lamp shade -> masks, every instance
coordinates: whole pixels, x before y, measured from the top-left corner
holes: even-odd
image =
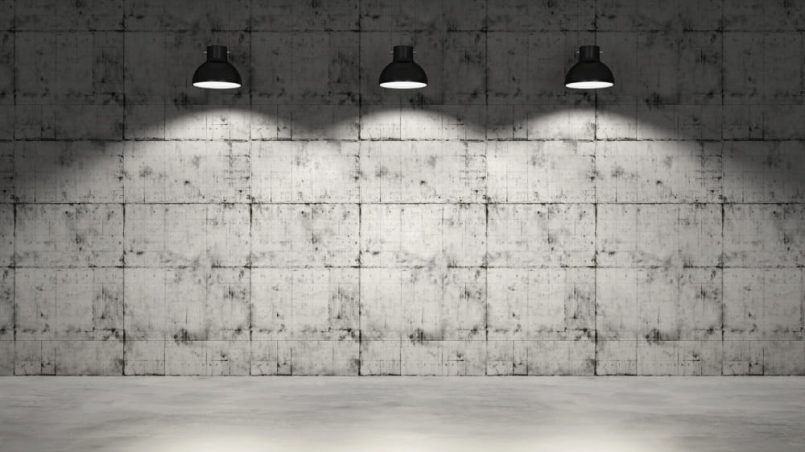
[[[395,46],[393,49],[393,61],[384,68],[379,77],[379,85],[384,88],[395,89],[414,89],[426,87],[428,82],[426,74],[422,67],[413,61],[413,46]]]
[[[207,60],[194,72],[192,80],[193,86],[205,89],[228,89],[239,88],[241,85],[241,78],[236,68],[228,61],[227,54],[227,46],[211,45],[207,47]]]
[[[579,48],[579,60],[567,73],[565,79],[565,87],[573,89],[598,89],[610,87],[614,85],[614,77],[611,71],[605,64],[600,61],[600,47],[591,45],[586,45]]]

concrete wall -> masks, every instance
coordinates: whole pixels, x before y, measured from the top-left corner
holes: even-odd
[[[774,0],[359,0],[175,0],[0,0],[0,374],[429,375],[655,374],[686,375],[804,374],[805,158],[805,2]],[[597,42],[616,77],[616,88],[594,94],[565,90],[561,83],[578,45]],[[376,79],[396,43],[413,43],[432,84],[425,90],[405,93],[380,90]],[[228,45],[246,87],[232,93],[193,89],[189,81],[209,42]]]

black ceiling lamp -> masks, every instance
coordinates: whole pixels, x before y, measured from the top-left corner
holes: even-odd
[[[413,61],[413,46],[400,46],[393,47],[393,61],[384,68],[379,77],[379,85],[384,88],[393,89],[416,89],[426,87],[428,82],[424,69]]]
[[[612,87],[614,84],[614,78],[612,72],[605,64],[600,61],[600,47],[593,45],[586,45],[580,47],[578,52],[579,56],[579,60],[567,73],[565,79],[565,87],[573,89],[599,89]]]
[[[193,86],[205,89],[232,89],[241,87],[241,77],[237,70],[228,60],[228,52],[226,46],[216,45],[211,45],[207,47],[207,61],[202,64],[195,72],[192,79]]]

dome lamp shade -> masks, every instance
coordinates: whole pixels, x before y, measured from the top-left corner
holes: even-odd
[[[614,84],[614,77],[611,71],[605,64],[600,61],[600,47],[592,45],[586,45],[579,48],[579,60],[567,73],[565,79],[565,87],[573,89],[599,89],[612,87]]]
[[[237,70],[228,60],[227,46],[211,45],[207,47],[207,59],[202,65],[198,67],[193,75],[192,82],[193,86],[205,89],[232,89],[241,87],[241,77]]]
[[[384,88],[393,89],[416,89],[426,87],[428,83],[427,77],[425,71],[413,59],[413,46],[395,46],[393,49],[393,61],[384,68],[379,77],[379,85]]]

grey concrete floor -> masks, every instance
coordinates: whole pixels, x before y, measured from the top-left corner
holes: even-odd
[[[231,452],[276,451],[551,451],[555,452],[782,451],[805,451],[805,378],[380,378],[166,378],[31,377],[0,379],[0,450],[34,452],[57,451],[226,451]]]

